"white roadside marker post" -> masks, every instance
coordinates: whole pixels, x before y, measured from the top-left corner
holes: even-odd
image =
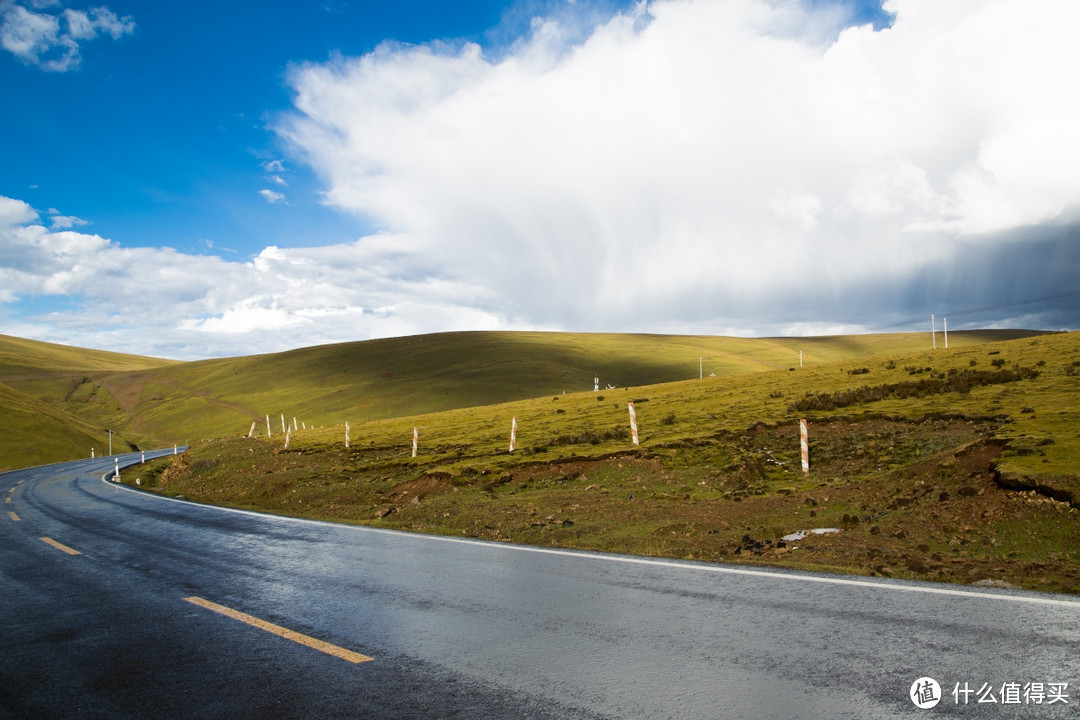
[[[118,459],[114,457],[114,472],[113,481],[118,483],[120,480],[120,472],[118,466]]]
[[[345,423],[345,448],[349,448],[350,438],[350,426],[348,420]]]
[[[809,474],[808,434],[807,422],[805,419],[800,419],[800,433],[801,455],[802,470],[805,476]]]
[[[92,459],[95,458],[95,450],[93,447],[91,450],[91,455]]]
[[[512,420],[511,432],[510,437],[509,452],[513,453],[515,449],[516,438],[517,424],[516,417],[513,417]]]
[[[266,415],[266,420],[267,434],[268,438],[272,437],[270,420],[268,415]]]
[[[247,438],[253,438],[254,436],[256,422],[252,422]]]
[[[286,427],[285,419],[283,413],[280,416],[282,433],[285,433],[287,428]]]
[[[288,449],[291,435],[292,427],[291,429],[291,425],[286,431],[286,435],[285,440],[284,449]]]
[[[628,405],[632,438],[632,444],[636,446],[639,445],[639,436],[635,410],[633,402],[629,402]]]
[[[415,458],[417,457],[418,447],[418,428],[414,427],[413,433],[412,450],[412,457]]]
[[[141,461],[144,465],[146,461],[145,458],[145,451],[142,451],[141,454]]]

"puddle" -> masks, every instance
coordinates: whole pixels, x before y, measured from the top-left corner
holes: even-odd
[[[803,540],[807,535],[812,534],[820,535],[840,532],[840,529],[836,528],[815,528],[813,529],[796,532],[785,536],[781,539],[788,542]]]

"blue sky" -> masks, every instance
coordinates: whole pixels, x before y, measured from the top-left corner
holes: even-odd
[[[183,359],[272,351],[311,344],[445,330],[490,329],[680,332],[762,335],[868,331],[926,316],[999,305],[992,314],[963,314],[966,326],[1076,327],[1080,117],[1068,74],[1080,63],[1070,39],[1080,27],[1076,3],[901,0],[886,3],[773,0],[566,1],[162,3],[0,0],[0,134],[0,333]]]

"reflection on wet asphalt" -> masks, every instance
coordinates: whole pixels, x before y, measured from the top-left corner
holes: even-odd
[[[0,716],[67,717],[157,717],[678,717],[888,717],[921,712],[907,695],[916,678],[937,679],[944,697],[932,712],[983,717],[1067,717],[1080,701],[1080,598],[805,574],[524,547],[277,518],[168,500],[100,482],[111,458],[0,475],[0,492],[10,493],[21,522],[0,522],[0,599],[8,611],[2,641]],[[975,688],[1013,683],[1069,683],[1071,702],[1034,705],[956,703],[952,690],[966,683]],[[183,601],[192,595],[374,660],[357,665]],[[71,557],[40,542],[45,535],[82,553]]]

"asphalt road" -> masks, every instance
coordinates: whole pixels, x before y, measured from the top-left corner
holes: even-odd
[[[67,718],[878,718],[916,716],[1057,718],[1080,716],[1080,597],[855,578],[577,552],[392,532],[231,511],[153,496],[102,481],[114,460],[100,459],[0,474],[0,534],[0,717]],[[922,676],[937,680],[939,705],[920,710],[908,694]]]

